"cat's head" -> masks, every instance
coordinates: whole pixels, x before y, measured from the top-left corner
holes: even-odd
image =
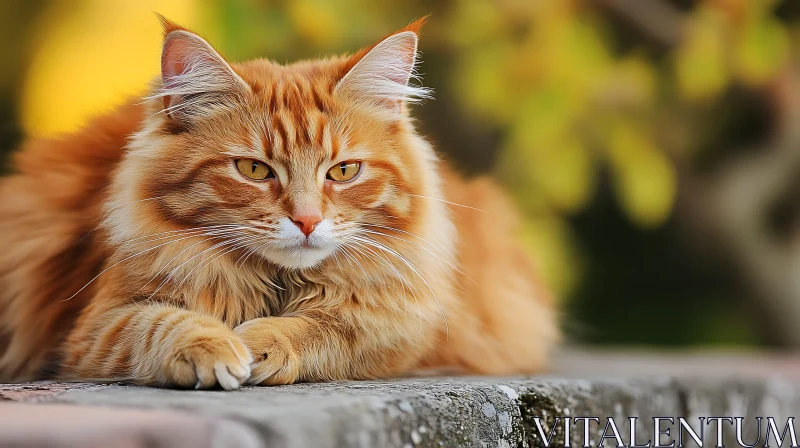
[[[428,96],[428,90],[414,85],[418,35],[423,19],[352,55],[281,65],[265,59],[231,64],[198,35],[166,21],[160,84],[150,99],[151,109],[144,130],[132,138],[131,150],[120,171],[120,188],[130,189],[129,202],[136,201],[148,210],[130,219],[157,221],[160,225],[148,227],[164,232],[197,232],[221,243],[220,250],[238,248],[291,270],[315,267],[346,246],[369,246],[369,240],[381,240],[380,233],[415,232],[415,223],[425,218],[430,202],[423,197],[436,193],[436,159],[431,149],[414,131],[406,106]]]

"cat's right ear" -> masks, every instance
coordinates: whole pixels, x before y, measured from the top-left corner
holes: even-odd
[[[183,125],[189,125],[196,121],[212,115],[222,109],[234,106],[250,88],[215,49],[199,36],[160,16],[164,31],[164,37],[161,62],[161,71],[162,85],[154,97],[162,99],[164,112],[172,119]]]
[[[427,18],[427,16],[413,22],[406,27],[387,37],[374,46],[356,53],[345,62],[346,74],[338,81],[334,92],[354,98],[394,114],[403,112],[403,103],[417,102],[430,97],[430,90],[424,87],[413,85],[408,81],[416,77],[418,35]]]

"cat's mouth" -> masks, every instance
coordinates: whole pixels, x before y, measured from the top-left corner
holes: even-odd
[[[305,269],[317,266],[323,261],[335,252],[334,248],[315,246],[311,243],[307,241],[292,248],[285,248],[281,250],[264,253],[263,256],[274,263],[289,269]]]
[[[297,226],[287,220],[281,220],[280,229],[274,237],[273,243],[266,246],[260,250],[262,256],[272,262],[280,266],[291,269],[304,269],[317,266],[336,251],[338,245],[333,234],[331,223],[324,220],[318,225],[316,229],[307,236],[300,231]]]
[[[332,243],[325,238],[313,234],[307,237],[301,236],[284,240],[281,245],[288,250],[310,250],[312,251],[323,250]]]

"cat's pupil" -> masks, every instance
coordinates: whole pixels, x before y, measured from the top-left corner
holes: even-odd
[[[252,165],[252,173],[254,174],[258,166],[258,162],[253,162]]]
[[[342,172],[343,177],[344,176],[346,172],[347,166],[345,163],[341,163],[343,164],[340,164],[340,168]]]

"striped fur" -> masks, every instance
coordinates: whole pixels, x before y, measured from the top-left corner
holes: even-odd
[[[0,243],[6,250],[0,254],[0,380],[7,381],[51,377],[66,379],[128,379],[140,384],[205,388],[217,385],[230,390],[246,382],[264,384],[385,377],[422,367],[450,365],[474,372],[501,373],[540,371],[557,333],[550,301],[534,277],[529,262],[510,237],[517,223],[512,207],[490,180],[464,181],[440,162],[430,145],[416,133],[406,105],[428,91],[407,84],[414,72],[419,21],[354,55],[280,65],[264,59],[230,65],[197,35],[166,21],[163,75],[143,104],[126,106],[89,124],[82,132],[58,140],[30,140],[16,156],[16,172],[0,182]],[[236,171],[236,159],[254,159],[269,164],[275,177],[253,182]],[[361,173],[350,183],[327,181],[325,172],[342,161],[361,161]],[[290,217],[312,211],[324,218],[306,239],[291,222]]]

